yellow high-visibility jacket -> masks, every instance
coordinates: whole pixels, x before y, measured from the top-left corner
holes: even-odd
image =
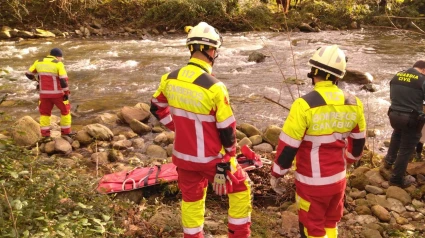
[[[28,78],[33,79],[34,75],[38,74],[39,90],[40,98],[54,98],[61,97],[65,94],[69,94],[68,79],[67,73],[63,63],[57,60],[55,56],[50,55],[40,60],[36,60],[30,68],[26,74]]]
[[[277,152],[271,173],[277,177],[283,176],[290,168],[296,156],[295,169],[296,184],[307,187],[306,191],[314,195],[323,194],[332,194],[341,191],[345,186],[346,166],[347,162],[351,164],[360,159],[365,142],[365,135],[366,125],[362,102],[355,96],[345,93],[330,81],[323,81],[316,83],[314,90],[294,102],[280,134]]]
[[[203,61],[192,57],[187,65],[168,74],[162,76],[160,84],[151,101],[151,112],[163,124],[170,129],[175,131],[175,138],[173,152],[173,163],[182,168],[188,170],[202,170],[212,164],[219,163],[224,153],[234,156],[236,151],[236,122],[230,105],[228,92],[224,84],[211,75],[212,66]]]

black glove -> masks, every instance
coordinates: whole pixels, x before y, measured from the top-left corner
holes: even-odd
[[[68,99],[68,95],[63,95],[63,101],[67,101]]]

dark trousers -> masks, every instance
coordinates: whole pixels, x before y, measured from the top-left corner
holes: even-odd
[[[404,113],[394,112],[390,112],[389,115],[390,123],[394,130],[392,134],[388,152],[385,159],[388,164],[394,164],[394,168],[391,177],[389,182],[401,184],[403,181],[404,175],[406,171],[408,163],[420,139],[421,135],[421,128],[417,119]]]

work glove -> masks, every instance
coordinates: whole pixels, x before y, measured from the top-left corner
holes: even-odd
[[[231,170],[230,165],[231,167],[230,162],[222,162],[216,164],[216,173],[214,177],[213,184],[212,182],[213,189],[217,195],[226,195],[229,189],[229,193],[232,189],[232,180],[227,175],[229,171],[229,174]]]
[[[66,91],[64,91],[63,100],[63,101],[67,101],[69,99],[70,91],[68,90]]]
[[[283,186],[283,182],[284,178],[283,177],[279,178],[277,178],[273,176],[271,176],[270,183],[271,186],[274,191],[278,194],[282,195],[286,190]]]

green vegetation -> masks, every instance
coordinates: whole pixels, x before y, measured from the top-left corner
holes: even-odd
[[[187,25],[193,25],[201,21],[206,21],[222,30],[244,31],[249,30],[267,30],[271,28],[286,29],[286,23],[290,29],[304,22],[308,23],[313,22],[340,28],[348,27],[354,21],[364,24],[391,27],[395,26],[404,28],[413,27],[412,23],[421,27],[425,26],[424,17],[420,13],[425,11],[425,2],[421,1],[395,0],[387,0],[385,4],[377,4],[377,0],[324,0],[320,1],[304,0],[288,12],[286,20],[278,10],[275,0],[157,0],[62,0],[51,1],[37,0],[31,1],[11,0],[1,2],[0,7],[7,10],[0,12],[0,19],[7,25],[11,27],[25,27],[29,26],[43,28],[74,29],[75,25],[88,23],[95,19],[99,20],[106,27],[128,26],[134,28],[155,27],[159,30],[174,29],[182,29]]]

